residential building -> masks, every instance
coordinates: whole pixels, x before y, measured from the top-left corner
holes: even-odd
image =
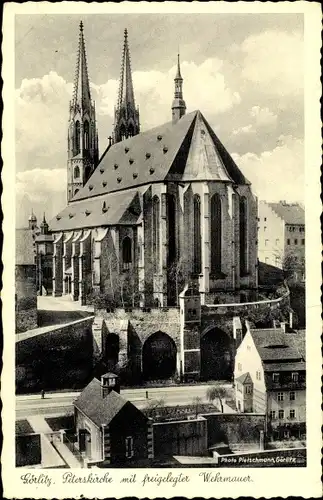
[[[297,203],[286,203],[284,200],[277,203],[271,203],[264,201],[259,201],[258,210],[258,257],[260,261],[282,269],[284,260],[287,254],[293,254],[300,260],[305,258],[305,212],[303,207]]]
[[[101,377],[101,381],[95,378],[86,386],[74,403],[75,413],[75,424],[79,451],[83,453],[88,462],[99,463],[104,462],[105,465],[126,465],[139,461],[153,459],[153,453],[152,422],[138,409],[120,395],[120,388],[118,378],[114,373],[107,373]]]
[[[248,412],[265,413],[267,417],[267,431],[275,437],[288,437],[293,434],[298,437],[305,433],[306,409],[306,375],[305,352],[305,337],[304,332],[292,333],[286,333],[284,327],[275,329],[250,329],[248,324],[248,330],[236,352],[234,376],[235,384],[236,405],[239,411]]]

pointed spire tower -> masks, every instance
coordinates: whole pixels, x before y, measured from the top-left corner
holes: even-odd
[[[180,66],[180,56],[178,52],[177,65],[177,72],[174,80],[175,84],[175,88],[174,99],[172,103],[172,120],[175,124],[186,112],[186,105],[183,99],[183,93],[182,89],[183,83],[183,79],[181,75]]]
[[[140,132],[139,111],[135,104],[134,92],[132,78],[130,55],[128,41],[128,33],[126,28],[124,34],[124,40],[119,87],[117,106],[115,110],[114,137],[114,142],[118,142],[129,137],[136,135]]]
[[[92,174],[98,163],[99,154],[98,147],[98,137],[96,128],[95,105],[91,98],[90,86],[88,72],[83,28],[83,24],[81,20],[80,25],[78,50],[74,84],[73,98],[70,104],[70,112],[68,134],[68,175],[67,198],[68,203],[84,185]]]

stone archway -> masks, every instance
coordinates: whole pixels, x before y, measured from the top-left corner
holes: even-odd
[[[174,377],[176,370],[176,359],[177,351],[175,343],[171,337],[160,331],[151,335],[144,343],[142,355],[143,371],[143,375],[146,380],[168,379]]]
[[[201,380],[231,380],[233,371],[233,362],[232,358],[233,354],[232,343],[233,341],[229,335],[222,330],[216,327],[215,327],[208,330],[201,338],[200,344],[201,362]]]

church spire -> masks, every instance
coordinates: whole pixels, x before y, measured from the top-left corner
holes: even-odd
[[[181,75],[180,64],[180,55],[178,52],[177,59],[177,72],[174,80],[175,86],[174,99],[172,105],[172,120],[174,124],[185,114],[186,110],[186,105],[183,99],[183,92],[182,88],[183,84],[183,79]]]
[[[79,40],[77,60],[75,75],[74,85],[73,102],[74,107],[78,105],[82,108],[86,107],[90,107],[91,102],[91,98],[89,81],[87,64],[85,46],[83,27],[83,23],[81,20],[79,28]]]
[[[126,28],[124,31],[124,39],[122,57],[117,106],[115,110],[114,139],[116,143],[128,137],[138,134],[140,130],[139,117],[139,111],[137,107],[136,109],[132,77],[130,54],[128,40],[128,32]]]
[[[95,104],[91,100],[90,86],[88,72],[83,27],[83,22],[81,21],[79,27],[79,40],[75,76],[73,97],[70,103],[70,112],[68,134],[68,157],[67,200],[70,201],[84,185],[92,174],[98,163],[99,154],[98,147],[98,140],[96,127]]]

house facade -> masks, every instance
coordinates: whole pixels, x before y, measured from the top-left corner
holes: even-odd
[[[295,203],[291,204],[284,201],[277,203],[269,203],[265,201],[259,201],[258,208],[258,256],[260,261],[270,265],[282,268],[286,255],[291,254],[295,255],[300,260],[305,259],[305,211],[299,204]]]
[[[305,352],[305,333],[287,333],[282,329],[278,329],[248,330],[236,353],[234,374],[236,402],[237,409],[242,412],[248,412],[265,413],[267,417],[267,432],[273,436],[279,438],[294,436],[299,437],[305,434],[306,410],[306,375]]]

